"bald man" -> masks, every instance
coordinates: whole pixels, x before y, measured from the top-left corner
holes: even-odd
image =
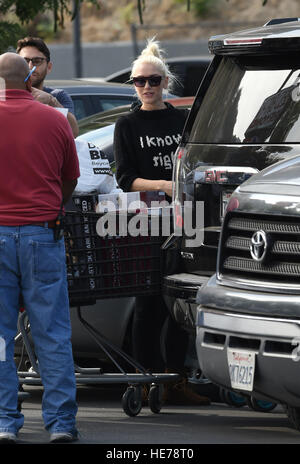
[[[44,424],[50,435],[50,442],[69,442],[77,439],[75,420],[77,411],[76,396],[76,386],[72,353],[68,293],[66,274],[64,240],[55,235],[55,219],[75,188],[79,174],[78,160],[73,135],[69,124],[65,117],[53,108],[35,101],[31,93],[31,78],[27,62],[17,54],[6,53],[0,56],[0,76],[2,89],[0,103],[0,162],[0,238],[1,260],[0,283],[0,443],[16,443],[18,433],[24,422],[23,414],[17,408],[19,383],[14,360],[14,338],[16,333],[19,308],[19,295],[22,294],[29,321],[44,390],[42,408]]]

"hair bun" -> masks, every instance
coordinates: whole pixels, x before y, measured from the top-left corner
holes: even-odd
[[[147,45],[141,53],[141,56],[150,55],[154,56],[158,58],[163,61],[164,61],[163,54],[164,52],[162,48],[160,48],[160,46],[159,42],[155,40],[155,37],[148,39]]]
[[[168,77],[168,91],[170,91],[174,82],[179,82],[176,76],[170,71],[168,66],[163,55],[165,55],[165,51],[160,47],[160,43],[154,37],[147,40],[147,45],[140,54],[133,62],[132,67],[130,78],[133,78],[135,70],[138,65],[144,63],[149,63],[153,65],[157,68],[157,72],[163,76]]]

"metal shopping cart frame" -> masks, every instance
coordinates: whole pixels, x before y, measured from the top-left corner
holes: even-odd
[[[117,372],[109,373],[104,373],[101,367],[86,368],[75,364],[76,384],[126,384],[127,388],[122,397],[122,406],[125,413],[129,416],[136,416],[142,410],[142,390],[144,385],[149,385],[148,402],[150,410],[154,413],[159,413],[162,407],[163,384],[178,381],[179,375],[175,373],[155,373],[149,372],[135,360],[101,334],[98,330],[85,320],[80,307],[95,303],[97,299],[117,298],[125,296],[151,295],[160,293],[162,264],[161,259],[161,246],[164,240],[161,234],[151,236],[141,229],[141,234],[134,237],[129,236],[120,230],[120,219],[123,225],[125,220],[121,213],[117,212],[117,219],[116,235],[99,236],[98,221],[105,215],[89,211],[67,211],[65,219],[65,235],[66,259],[70,306],[75,306],[80,323],[85,330],[115,367]],[[30,337],[30,327],[25,310],[21,313],[18,321],[19,327],[18,337],[22,337],[31,366],[30,371],[18,371],[20,386],[27,385],[42,385],[38,365]],[[127,224],[135,215],[126,213]],[[146,212],[148,224],[154,218]],[[154,220],[161,221],[161,210]],[[21,393],[19,401],[19,408],[24,398]],[[126,367],[135,370],[128,373]],[[143,219],[145,226],[147,220]]]

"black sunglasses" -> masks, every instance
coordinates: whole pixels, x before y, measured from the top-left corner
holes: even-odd
[[[41,65],[45,59],[47,62],[47,58],[42,57],[38,57],[30,58],[24,57],[24,58],[27,62],[29,64],[31,60],[33,66],[37,66],[37,67]]]
[[[154,87],[159,86],[162,80],[162,76],[152,75],[147,77],[143,76],[135,77],[132,78],[133,82],[136,87],[143,87],[145,86],[147,81],[151,87]]]

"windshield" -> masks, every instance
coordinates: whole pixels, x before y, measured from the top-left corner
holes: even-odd
[[[101,149],[107,145],[109,145],[113,143],[114,130],[115,124],[111,124],[109,125],[101,128],[86,132],[86,133],[81,135],[76,138],[80,140],[85,140],[89,142],[93,143]]]
[[[281,69],[275,64],[282,60],[278,56],[264,61],[260,59],[256,65],[254,60],[248,63],[246,58],[227,57],[223,58],[216,72],[204,97],[196,118],[191,129],[190,141],[198,143],[224,143],[228,144],[241,143],[283,143],[287,142],[300,143],[300,58],[297,64],[299,69],[294,68],[290,60],[289,65],[283,67],[281,62]]]

